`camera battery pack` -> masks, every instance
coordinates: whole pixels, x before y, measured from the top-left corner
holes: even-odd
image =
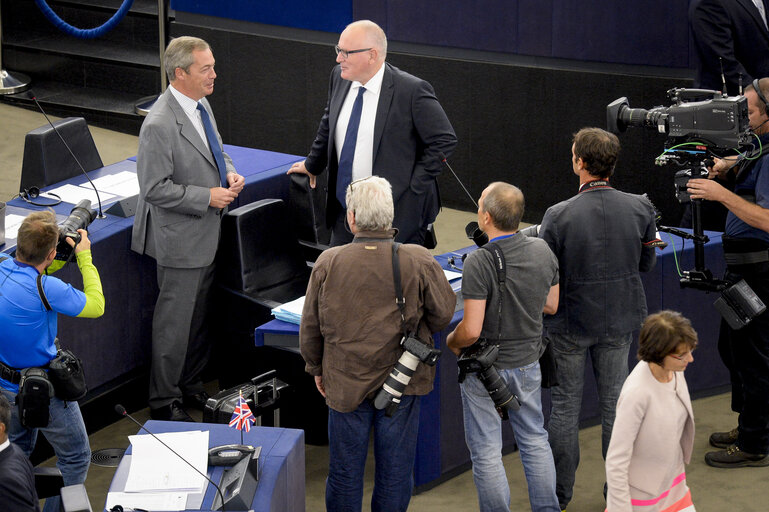
[[[714,303],[715,307],[733,330],[739,330],[746,325],[754,318],[762,313],[766,310],[766,306],[750,287],[744,280],[740,281],[724,290],[721,295]]]

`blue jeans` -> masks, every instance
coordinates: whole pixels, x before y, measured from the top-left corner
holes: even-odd
[[[91,452],[88,437],[79,407],[77,402],[65,402],[55,397],[51,399],[49,410],[49,423],[47,427],[38,429],[28,429],[22,426],[20,420],[16,403],[16,393],[3,389],[1,390],[10,403],[12,412],[10,430],[8,434],[10,441],[16,444],[29,456],[33,451],[39,430],[43,434],[53,448],[57,457],[57,467],[61,472],[65,486],[85,483],[91,457]],[[43,512],[58,512],[60,507],[60,497],[51,497],[46,500]]]
[[[528,487],[530,505],[533,512],[560,512],[555,492],[555,469],[544,423],[541,402],[541,373],[538,361],[521,368],[498,370],[510,389],[518,396],[521,403],[520,411],[509,411],[509,420],[517,441]],[[502,460],[502,422],[486,389],[475,374],[467,376],[464,382],[460,385],[463,405],[465,440],[470,451],[474,478],[481,512],[494,511],[509,511],[510,491]]]
[[[361,511],[362,505],[364,469],[367,455],[370,430],[374,431],[375,481],[371,505],[372,512],[387,511],[407,511],[413,488],[413,472],[415,459],[420,406],[420,397],[404,395],[398,409],[391,418],[385,417],[385,410],[377,410],[370,401],[366,400],[354,412],[342,413],[330,409],[328,421],[329,445],[329,474],[326,487],[326,507],[328,511],[339,512]]]
[[[632,338],[632,333],[615,337],[602,337],[580,336],[562,333],[548,333],[558,368],[559,386],[551,388],[551,413],[548,426],[549,438],[555,462],[557,477],[556,489],[560,505],[564,510],[572,497],[575,475],[580,456],[578,436],[586,357],[589,351],[597,386],[602,427],[602,455],[605,460],[615,417],[617,400],[628,373],[628,353]]]

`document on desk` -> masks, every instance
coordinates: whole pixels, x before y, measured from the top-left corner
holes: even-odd
[[[299,325],[300,323],[305,299],[305,295],[288,303],[285,303],[278,307],[271,310],[272,315],[276,318],[283,321]]]
[[[5,239],[16,239],[17,237],[18,230],[25,217],[21,215],[11,214],[7,214],[5,217]]]
[[[123,171],[118,173],[101,177],[93,180],[94,185],[100,192],[102,191],[122,197],[131,197],[140,193],[137,173],[128,171]]]
[[[106,509],[109,510],[116,505],[120,505],[125,510],[133,509],[136,510],[142,509],[156,511],[180,511],[186,509],[187,493],[183,492],[139,493],[117,492],[111,492],[107,494]]]
[[[462,274],[451,270],[443,269],[444,274],[449,282],[451,282],[462,277]]]
[[[186,432],[161,433],[156,436],[177,452],[177,456],[150,435],[134,435],[129,437],[132,447],[131,465],[125,487],[125,492],[170,491],[203,492],[209,483],[203,476],[195,471],[178,456],[181,456],[203,474],[207,473],[209,431],[190,431]]]
[[[90,187],[86,188],[82,186],[78,186],[70,184],[66,184],[49,191],[59,196],[63,202],[74,204],[78,203],[82,200],[87,199],[91,201],[92,207],[96,207],[98,203],[95,191]],[[103,203],[114,198],[115,196],[106,192],[100,192],[99,195]]]

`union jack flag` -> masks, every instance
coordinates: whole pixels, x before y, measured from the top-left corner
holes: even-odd
[[[255,419],[246,401],[242,396],[239,396],[237,404],[229,423],[229,426],[240,430],[250,431],[251,424],[255,422]]]

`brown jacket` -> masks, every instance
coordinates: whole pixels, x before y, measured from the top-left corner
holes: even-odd
[[[307,291],[300,329],[300,349],[306,364],[306,371],[315,376],[322,375],[329,407],[340,412],[352,412],[367,398],[373,398],[403,352],[399,344],[402,337],[401,316],[395,300],[391,246],[394,230],[384,232],[360,232],[350,244],[330,249],[321,254],[314,266]],[[432,334],[446,327],[453,316],[456,298],[439,265],[427,250],[417,245],[405,244],[398,251],[405,304],[406,325],[409,330],[417,332],[419,339],[432,343]],[[435,368],[420,363],[411,381],[405,391],[406,395],[424,395],[431,391]]]

